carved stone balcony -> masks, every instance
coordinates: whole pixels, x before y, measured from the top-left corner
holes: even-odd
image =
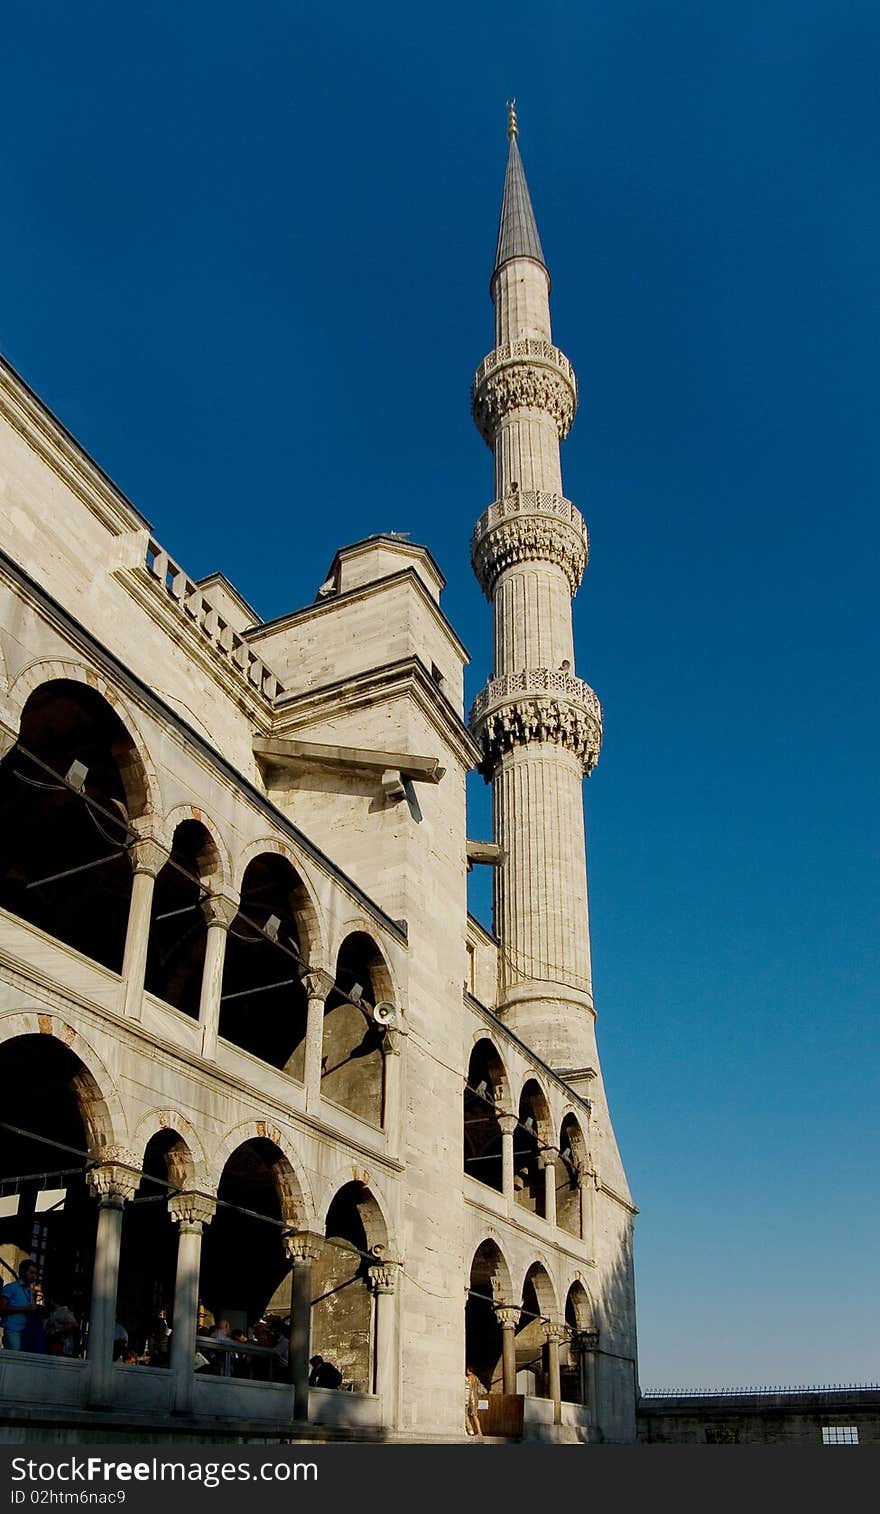
[[[569,749],[579,758],[585,774],[591,773],[598,759],[602,738],[602,711],[597,696],[585,682],[565,672],[540,667],[492,679],[473,703],[470,720],[471,731],[483,752],[482,771],[489,777],[504,752],[518,745],[551,742]]]

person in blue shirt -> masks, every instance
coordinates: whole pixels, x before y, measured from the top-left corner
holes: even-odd
[[[31,1258],[24,1258],[18,1266],[18,1280],[5,1285],[0,1292],[6,1302],[0,1320],[3,1326],[3,1347],[8,1350],[24,1350],[23,1338],[29,1323],[35,1319],[39,1307],[34,1298],[34,1287],[38,1273],[37,1265]]]

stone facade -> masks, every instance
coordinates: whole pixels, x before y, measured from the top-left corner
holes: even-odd
[[[594,694],[573,673],[571,601],[587,560],[586,526],[562,493],[558,449],[575,413],[574,372],[550,341],[546,270],[516,257],[496,269],[497,346],[474,383],[475,417],[496,453],[496,499],[477,528],[473,560],[496,614],[496,671],[468,729],[463,710],[464,649],[439,606],[444,580],[427,549],[386,535],[339,550],[313,604],[265,624],[221,574],[196,582],[160,546],[142,517],[9,367],[0,364],[0,721],[5,839],[0,874],[0,1074],[21,1092],[2,1116],[0,1257],[7,1271],[34,1246],[54,1292],[79,1288],[89,1338],[70,1359],[0,1351],[0,1395],[10,1438],[172,1424],[273,1438],[283,1434],[463,1439],[465,1360],[482,1376],[490,1427],[496,1399],[518,1399],[524,1434],[552,1441],[635,1440],[637,1403],[631,1202],[605,1103],[593,1028],[581,783],[598,756],[602,717]],[[478,765],[495,786],[498,937],[468,917],[465,778]],[[254,1345],[245,1374],[192,1372],[212,1316],[246,1328],[266,1314],[286,1331],[283,1373]],[[116,1319],[134,1336],[166,1311],[172,1347],[135,1371],[111,1357]],[[342,1391],[307,1386],[311,1349],[339,1363]]]

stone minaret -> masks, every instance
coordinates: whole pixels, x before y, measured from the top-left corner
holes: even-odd
[[[499,1009],[517,1033],[584,1095],[598,1068],[594,1034],[582,782],[597,761],[602,735],[601,710],[593,690],[575,675],[571,604],[588,559],[588,534],[582,515],[563,493],[559,448],[574,419],[578,392],[571,363],[552,342],[549,307],[550,283],[519,152],[516,113],[511,103],[508,118],[509,149],[491,293],[495,308],[495,348],[478,367],[471,392],[476,425],[495,457],[495,499],[477,523],[472,542],[473,567],[494,612],[494,675],[474,703],[470,723],[483,752],[483,773],[493,788],[495,839],[507,857],[495,874],[495,928],[501,943]]]

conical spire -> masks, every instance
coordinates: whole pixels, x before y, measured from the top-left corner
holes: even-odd
[[[517,142],[518,126],[514,100],[508,102],[508,134],[510,145],[505,178],[497,246],[493,274],[507,260],[517,257],[528,257],[546,266]]]

